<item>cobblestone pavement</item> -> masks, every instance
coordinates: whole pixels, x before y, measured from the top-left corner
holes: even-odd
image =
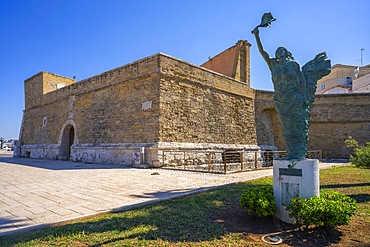
[[[0,161],[0,236],[14,233],[35,228],[45,227],[55,223],[63,222],[107,212],[121,211],[145,204],[169,199],[215,188],[225,185],[272,175],[272,169],[266,169],[240,173],[220,174],[160,169],[139,169],[115,166],[88,164],[65,161],[14,158],[1,156]],[[321,167],[334,166],[330,164],[321,164]]]

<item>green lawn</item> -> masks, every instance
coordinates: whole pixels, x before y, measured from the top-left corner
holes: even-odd
[[[169,201],[162,202],[119,213],[108,214],[94,218],[74,222],[58,227],[32,231],[16,235],[0,238],[0,246],[140,246],[262,246],[260,241],[245,237],[248,233],[234,230],[224,224],[220,217],[220,212],[228,212],[232,210],[240,210],[238,203],[241,194],[247,186],[266,184],[272,185],[272,178],[266,178],[227,186],[216,190]],[[350,226],[344,229],[347,235],[343,235],[342,239],[346,237],[351,238],[351,230],[354,235],[368,234],[365,229],[370,228],[370,169],[361,169],[350,166],[326,169],[320,171],[320,177],[322,190],[333,189],[350,196],[357,200],[358,210]],[[359,224],[366,231],[356,233]],[[367,241],[365,236],[357,241]]]

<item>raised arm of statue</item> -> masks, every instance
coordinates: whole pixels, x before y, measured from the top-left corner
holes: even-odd
[[[259,36],[259,31],[258,26],[251,32],[255,35],[256,41],[258,48],[259,51],[262,56],[267,63],[269,64],[269,61],[270,57],[268,53],[263,49],[263,46]]]
[[[271,63],[271,59],[269,55],[263,48],[262,43],[259,36],[259,27],[266,27],[271,25],[271,21],[272,22],[276,20],[269,11],[268,13],[264,13],[261,19],[261,23],[253,29],[252,34],[256,35],[255,36],[258,48],[259,51],[262,56],[269,66],[269,67],[271,66],[270,61]]]

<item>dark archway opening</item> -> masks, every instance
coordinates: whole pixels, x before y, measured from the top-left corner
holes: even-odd
[[[71,146],[73,145],[75,137],[75,131],[73,126],[69,124],[69,125],[66,126],[63,131],[61,144],[60,149],[60,159],[65,160],[69,160],[71,155]]]
[[[71,154],[71,146],[73,145],[74,141],[74,128],[72,125],[69,132],[69,136],[68,151],[68,160]]]

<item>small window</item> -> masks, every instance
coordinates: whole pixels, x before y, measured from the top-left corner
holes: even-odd
[[[325,90],[325,84],[321,84],[320,86],[320,90]]]

